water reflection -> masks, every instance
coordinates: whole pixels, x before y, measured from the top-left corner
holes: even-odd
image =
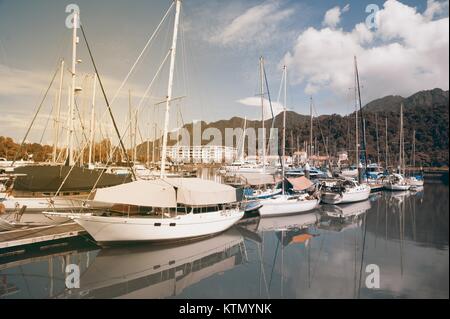
[[[245,249],[242,235],[235,229],[231,229],[223,234],[203,240],[175,246],[157,246],[151,245],[116,248],[109,248],[101,250],[93,262],[81,277],[81,289],[71,290],[63,296],[87,298],[165,298],[178,295],[187,287],[209,277],[216,273],[224,272],[242,263],[245,257]]]
[[[449,223],[448,186],[441,184],[428,184],[422,191],[383,193],[371,197],[369,201],[339,206],[326,205],[308,214],[261,219],[257,218],[245,220],[228,232],[204,240],[177,245],[164,246],[146,245],[117,247],[104,249],[85,244],[45,251],[33,252],[18,256],[0,256],[0,298],[251,298],[448,298],[448,232]],[[81,288],[69,290],[65,288],[65,266],[71,262],[81,267]],[[365,288],[365,267],[369,264],[379,265],[381,274],[380,289]]]

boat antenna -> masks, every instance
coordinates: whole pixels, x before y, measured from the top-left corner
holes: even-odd
[[[132,169],[128,154],[126,150],[124,145],[114,117],[111,109],[110,104],[108,99],[99,73],[95,62],[93,56],[92,52],[85,33],[83,26],[80,21],[80,28],[82,32],[83,38],[84,38],[89,55],[97,76],[98,82],[100,86],[102,93],[106,103],[107,108],[111,118],[115,131],[117,135],[123,152],[126,159],[127,165],[129,166],[134,180],[137,180],[136,176],[133,169]]]

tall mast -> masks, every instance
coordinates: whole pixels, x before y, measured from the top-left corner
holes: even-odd
[[[310,133],[309,152],[309,156],[312,156],[313,154],[313,107],[312,109],[313,104],[312,95],[310,98]]]
[[[388,155],[388,127],[387,116],[385,119],[385,161],[386,171],[388,167]]]
[[[379,139],[378,126],[378,122],[377,113],[375,113],[376,130],[376,137],[377,153],[377,165],[381,164],[380,163],[380,156]]]
[[[72,75],[70,98],[69,124],[69,165],[72,166],[74,165],[74,152],[73,148],[74,136],[75,106],[75,101],[76,79],[76,67],[77,59],[76,61],[77,49],[77,45],[79,41],[77,34],[77,29],[79,26],[79,11],[75,10],[74,11],[73,27],[72,48],[72,67],[71,71]]]
[[[365,137],[366,137],[365,126],[363,114],[362,110],[361,95],[360,86],[359,75],[356,56],[354,56],[354,60],[355,70],[357,89],[359,106],[359,110],[361,114],[361,123],[363,132],[362,133],[362,138],[363,136],[362,143],[363,143],[362,148],[363,149],[365,170],[365,171],[367,175],[367,153]],[[359,178],[359,182],[361,182],[360,179],[362,178]]]
[[[400,137],[399,146],[399,157],[400,173],[402,173],[404,174],[404,149],[403,122],[403,103],[401,103],[400,108],[400,130],[399,139]]]
[[[133,162],[135,160],[132,158],[133,152],[133,119],[131,101],[131,89],[129,89],[128,99],[129,113],[128,118],[129,116],[129,138],[130,152],[130,156],[132,159]]]
[[[146,165],[148,169],[150,166],[150,139],[151,131],[150,118],[148,118],[147,125],[147,132],[146,155]],[[149,114],[148,117],[150,114],[150,112],[147,113]]]
[[[242,162],[244,160],[245,142],[246,132],[247,118],[246,116],[244,119],[243,135],[242,133],[241,147],[240,158]]]
[[[66,163],[65,163],[67,166],[69,159],[69,151],[70,131],[70,126],[71,110],[71,106],[70,108],[71,102],[71,87],[72,86],[68,85],[67,98],[67,104],[68,110],[65,126],[66,124],[66,135],[65,154],[65,159]]]
[[[157,125],[158,124],[154,123],[154,137],[152,145],[152,163],[154,164],[156,163],[155,158],[155,154],[156,142],[157,138],[156,140],[157,132]]]
[[[356,79],[356,74],[355,76],[355,164],[358,170],[358,179],[360,179],[359,175],[359,134],[358,115],[358,109],[357,98]]]
[[[413,139],[412,154],[412,164],[414,170],[415,168],[415,138],[416,132],[417,131],[413,130]]]
[[[91,108],[90,130],[89,147],[89,158],[88,165],[93,164],[93,161],[95,162],[95,158],[93,159],[92,153],[93,153],[94,136],[95,124],[95,108],[96,92],[97,76],[94,72],[93,85],[93,92]]]
[[[266,142],[265,125],[264,121],[265,117],[264,110],[264,59],[261,55],[260,60],[260,82],[261,80],[260,87],[261,106],[262,122],[262,160],[263,168],[265,168],[266,159],[265,161],[266,146],[265,144]]]
[[[134,131],[133,148],[133,162],[137,161],[137,135],[138,131],[137,124],[138,126],[138,121],[137,117],[138,115],[137,108],[134,114]]]
[[[287,93],[287,67],[285,66],[283,67],[284,71],[284,94],[283,117],[282,146],[282,190],[283,196],[285,193],[285,181],[284,183],[285,175],[285,159],[286,139],[286,113]]]
[[[56,163],[57,159],[57,148],[59,143],[60,117],[61,104],[62,94],[63,83],[64,69],[64,59],[61,60],[60,71],[60,77],[59,88],[57,98],[56,109],[54,126],[55,134],[54,138],[53,157],[53,163]]]
[[[163,140],[161,159],[161,171],[160,176],[165,177],[166,156],[167,148],[167,142],[169,123],[169,119],[170,103],[172,98],[173,82],[175,63],[177,42],[179,19],[181,7],[181,0],[176,0],[176,9],[174,25],[172,45],[170,50],[171,52],[170,64],[168,84],[166,103],[165,119],[164,123]]]

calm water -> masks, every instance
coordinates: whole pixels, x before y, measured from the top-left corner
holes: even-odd
[[[373,196],[369,201],[345,206],[324,206],[313,213],[287,217],[249,220],[216,237],[176,246],[141,245],[101,249],[87,243],[14,257],[0,257],[0,298],[109,298],[113,297],[134,298],[449,298],[449,187],[442,184],[426,184],[424,192],[415,193],[383,193]],[[65,268],[66,264],[78,264],[81,272],[81,289],[65,289]],[[380,270],[380,289],[368,289],[365,285],[367,264],[377,264]]]

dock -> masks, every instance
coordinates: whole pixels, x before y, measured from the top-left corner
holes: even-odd
[[[23,246],[50,242],[87,235],[87,232],[82,227],[75,223],[72,222],[59,225],[44,226],[8,231],[4,232],[0,232],[0,250],[2,249],[17,248]]]

